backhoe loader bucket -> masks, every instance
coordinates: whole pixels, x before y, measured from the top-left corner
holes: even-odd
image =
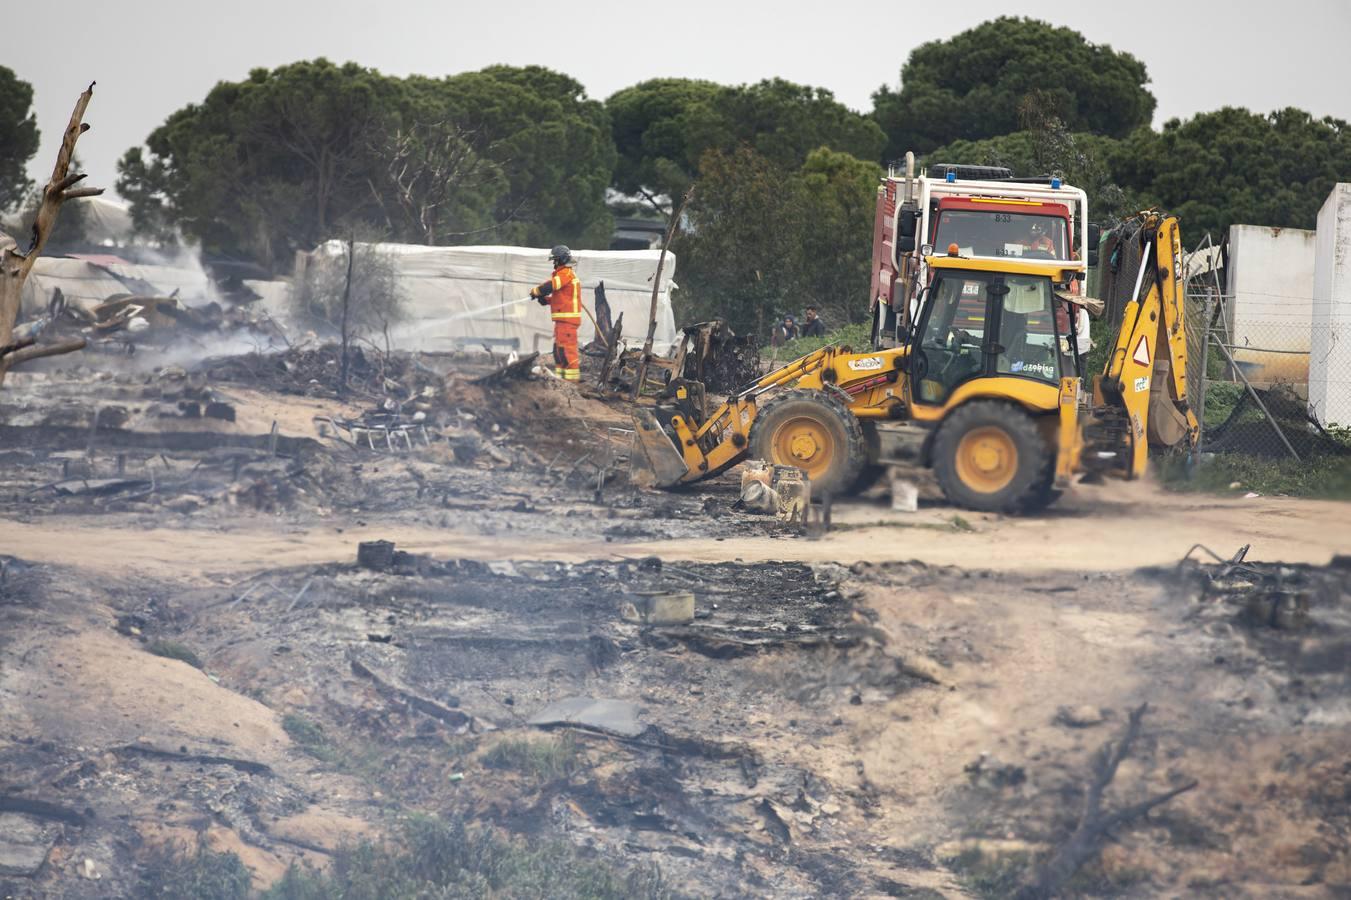
[[[636,440],[655,487],[666,488],[679,483],[689,470],[682,456],[673,445],[670,438],[650,411],[641,409],[633,413]]]
[[[1150,444],[1157,447],[1175,447],[1190,439],[1194,441],[1194,431],[1185,414],[1171,398],[1168,386],[1172,373],[1170,360],[1161,353],[1155,362],[1150,391],[1147,426],[1147,437]]]

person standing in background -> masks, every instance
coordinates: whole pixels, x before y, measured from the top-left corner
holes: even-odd
[[[818,309],[815,305],[810,305],[805,308],[805,321],[801,330],[802,337],[825,337],[826,331],[823,321],[818,317]]]
[[[1076,316],[1075,325],[1076,344],[1078,352],[1079,369],[1082,378],[1088,378],[1089,374],[1087,369],[1088,355],[1092,346],[1092,341],[1090,335],[1090,315],[1084,306],[1075,304],[1073,308]]]

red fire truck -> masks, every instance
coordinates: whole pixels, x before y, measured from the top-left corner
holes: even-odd
[[[938,164],[930,166],[926,175],[914,176],[914,154],[907,154],[905,174],[889,173],[879,188],[874,228],[871,306],[874,318],[874,341],[878,347],[892,346],[915,318],[928,277],[924,260],[935,252],[968,258],[1014,258],[1062,261],[1082,279],[1097,252],[1097,227],[1089,224],[1086,192],[1064,183],[1058,178],[1016,178],[1008,168]],[[972,316],[983,317],[984,309],[972,309]]]

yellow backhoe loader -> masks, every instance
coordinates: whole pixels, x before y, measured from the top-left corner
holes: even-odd
[[[1148,443],[1172,447],[1194,443],[1198,425],[1186,401],[1186,342],[1177,219],[1150,211],[1133,222],[1140,266],[1104,370],[1085,387],[1072,325],[1077,305],[1092,304],[1071,290],[1083,267],[1075,262],[1026,258],[966,258],[954,244],[946,254],[922,253],[917,316],[898,346],[861,352],[831,345],[813,352],[739,390],[706,415],[702,385],[675,379],[655,408],[636,414],[638,442],[660,486],[673,486],[713,476],[749,457],[802,468],[817,493],[850,492],[873,467],[901,461],[930,465],[950,502],[975,510],[1022,512],[1044,507],[1079,474],[1137,479],[1145,472]]]

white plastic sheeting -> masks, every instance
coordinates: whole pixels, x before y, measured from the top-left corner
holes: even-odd
[[[69,305],[88,310],[117,294],[131,293],[127,287],[102,266],[81,259],[38,257],[25,283],[23,294],[23,308],[30,312],[45,308],[55,289],[60,288]]]
[[[205,272],[199,267],[102,262],[72,257],[39,257],[25,284],[23,302],[25,310],[34,311],[45,307],[55,289],[60,288],[68,303],[87,311],[118,294],[148,294],[167,297],[177,291],[180,299],[189,305],[204,302],[211,296],[211,287]]]
[[[160,264],[109,263],[105,266],[111,274],[130,283],[142,282],[154,288],[153,294],[166,297],[177,291],[177,297],[189,305],[209,300],[214,293],[208,275],[200,266]],[[196,263],[192,258],[183,262]]]
[[[373,248],[391,258],[404,298],[404,317],[390,333],[397,348],[432,352],[477,346],[485,342],[510,343],[523,352],[539,350],[547,354],[552,344],[552,324],[547,310],[527,298],[530,288],[546,280],[552,272],[547,249],[500,246],[445,247],[377,243]],[[594,315],[594,288],[602,281],[614,317],[624,314],[624,336],[631,344],[645,339],[652,288],[660,250],[633,251],[576,251],[576,272],[583,285],[583,305]],[[676,260],[674,254],[666,254],[659,293],[654,350],[668,354],[677,336],[670,299]],[[346,244],[331,240],[298,260],[297,275],[308,265],[345,265]],[[584,313],[580,327],[581,344],[594,338],[594,326]]]

